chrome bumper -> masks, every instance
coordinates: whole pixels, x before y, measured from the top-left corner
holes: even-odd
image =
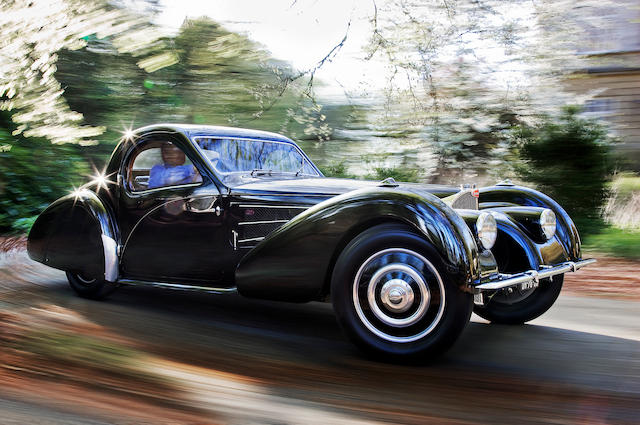
[[[574,262],[567,262],[554,266],[541,266],[541,270],[531,270],[512,275],[508,274],[499,274],[492,276],[488,282],[483,283],[473,286],[474,292],[478,293],[506,288],[521,285],[525,286],[528,288],[537,287],[540,279],[549,278],[559,274],[563,274],[569,272],[573,272],[597,261],[594,259],[587,259]]]

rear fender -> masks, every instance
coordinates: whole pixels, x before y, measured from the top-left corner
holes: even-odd
[[[321,298],[334,262],[343,247],[360,232],[374,225],[386,222],[402,222],[424,237],[431,244],[445,266],[448,278],[462,288],[478,277],[478,250],[471,231],[460,217],[449,207],[435,196],[379,187],[357,190],[327,200],[305,211],[268,236],[242,259],[236,271],[236,283],[240,293],[250,297],[294,301],[308,301]]]
[[[54,268],[68,271],[81,272],[87,276],[103,277],[107,282],[117,282],[119,265],[117,251],[117,232],[112,215],[100,198],[93,191],[81,189],[52,203],[36,220],[28,236],[27,248],[30,258]]]

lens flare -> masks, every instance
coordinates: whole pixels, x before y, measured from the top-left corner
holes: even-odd
[[[91,181],[84,186],[95,186],[96,193],[103,189],[107,190],[109,184],[115,184],[115,182],[109,179],[109,175],[106,174],[106,169],[100,170],[94,167],[94,173],[91,177]]]

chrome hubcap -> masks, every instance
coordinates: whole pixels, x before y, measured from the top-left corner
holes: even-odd
[[[380,297],[384,306],[388,311],[401,313],[409,309],[412,305],[414,301],[414,297],[413,290],[408,283],[401,279],[393,279],[386,282],[382,287]]]
[[[444,309],[444,285],[435,267],[421,255],[411,250],[400,248],[382,250],[368,258],[359,269],[354,280],[353,293],[354,306],[362,323],[377,336],[393,342],[410,342],[421,338],[432,331],[441,319]]]

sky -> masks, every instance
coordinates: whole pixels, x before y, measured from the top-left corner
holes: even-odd
[[[365,61],[362,48],[367,42],[372,33],[371,17],[374,13],[374,2],[364,0],[178,0],[161,0],[163,10],[156,22],[169,28],[177,29],[187,17],[207,16],[221,24],[229,30],[242,33],[265,46],[275,58],[287,61],[297,69],[303,71],[312,68],[324,57],[347,35],[347,39],[335,61],[323,64],[316,74],[316,78],[325,84],[315,87],[319,95],[326,97],[342,97],[346,87],[351,92],[361,93],[371,89],[384,88],[386,71],[385,64],[377,60]]]

